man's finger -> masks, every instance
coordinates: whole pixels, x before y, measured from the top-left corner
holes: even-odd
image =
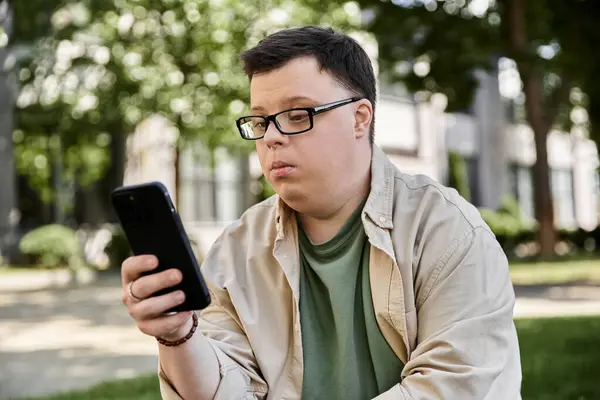
[[[182,276],[181,272],[176,269],[170,269],[162,272],[143,276],[136,279],[132,286],[132,291],[135,295],[137,297],[144,299],[148,298],[158,291],[171,287],[181,282]]]
[[[126,285],[133,281],[137,279],[145,272],[150,271],[154,269],[158,266],[158,260],[155,256],[151,255],[141,255],[139,256],[133,256],[128,258],[123,262],[121,271],[122,275],[123,284]]]
[[[130,313],[134,319],[138,320],[138,321],[154,319],[164,316],[165,312],[184,302],[185,296],[182,291],[176,291],[174,292],[155,297],[151,297],[131,306]]]

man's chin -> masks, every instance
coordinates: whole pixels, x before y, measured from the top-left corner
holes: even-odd
[[[288,183],[283,183],[274,188],[274,189],[283,202],[293,209],[297,210],[302,208],[302,204],[306,203],[307,196],[301,191],[297,188],[292,185]]]

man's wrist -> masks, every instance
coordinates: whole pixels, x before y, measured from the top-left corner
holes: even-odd
[[[175,331],[166,335],[159,336],[155,338],[160,342],[167,342],[172,343],[180,341],[189,336],[188,340],[194,332],[197,325],[197,316],[193,313],[184,324],[179,328]]]

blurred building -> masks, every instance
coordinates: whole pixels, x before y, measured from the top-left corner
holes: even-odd
[[[468,176],[472,202],[477,206],[497,208],[504,195],[512,195],[519,201],[523,220],[534,220],[533,180],[532,169],[536,156],[533,132],[529,126],[515,121],[507,101],[500,97],[498,75],[479,74],[481,85],[476,95],[472,112],[468,114],[445,114],[445,131],[446,149],[458,152],[467,160]],[[551,190],[553,201],[556,227],[574,230],[579,227],[590,230],[597,226],[600,200],[600,191],[598,183],[598,153],[594,142],[574,134],[553,130],[549,135],[547,143]]]
[[[476,206],[496,209],[507,194],[518,200],[524,220],[534,220],[534,210],[532,167],[535,161],[535,148],[532,130],[526,125],[517,123],[510,115],[508,104],[499,93],[498,75],[481,73],[479,77],[481,85],[477,91],[472,109],[465,113],[446,113],[443,106],[434,101],[423,103],[414,102],[407,96],[395,93],[391,88],[382,88],[376,112],[376,144],[383,148],[397,167],[406,173],[425,174],[445,184],[448,176],[448,154],[451,150],[462,155],[466,161],[471,202]],[[256,154],[241,159],[229,157],[224,149],[218,157],[221,161],[213,173],[201,162],[209,157],[191,149],[180,160],[180,211],[191,233],[197,237],[203,249],[207,249],[226,224],[239,216],[251,202],[248,197],[248,189],[261,175]],[[580,227],[591,230],[597,226],[600,197],[598,170],[598,151],[592,141],[563,132],[554,131],[549,136],[548,145],[551,186],[557,227],[569,229]]]
[[[471,109],[463,113],[446,113],[443,97],[426,102],[418,102],[399,87],[384,86],[379,88],[380,96],[376,111],[376,143],[384,150],[399,169],[408,173],[425,174],[443,183],[448,181],[448,152],[460,153],[466,161],[471,202],[478,207],[497,208],[505,195],[512,195],[519,201],[523,219],[534,219],[532,164],[536,161],[532,130],[528,126],[518,123],[501,92],[498,74],[480,73],[480,85]],[[163,143],[165,127],[160,118],[147,120],[128,140],[127,172],[126,183],[155,179],[163,181],[177,197],[178,208],[189,232],[205,252],[223,228],[262,197],[259,181],[261,173],[256,155],[234,157],[223,148],[211,155],[200,143],[190,146],[175,157],[170,144]],[[591,140],[556,131],[549,134],[548,147],[552,193],[557,227],[593,229],[597,225],[600,196],[598,173],[598,151]],[[23,188],[15,195],[15,174],[12,159],[12,130],[10,126],[12,99],[0,95],[0,184],[3,188],[0,192],[0,252],[8,246],[7,240],[15,242],[13,224],[18,220],[15,209],[18,199],[32,195]],[[372,58],[377,72],[377,45],[363,36],[359,38]],[[9,93],[8,86],[0,73],[0,93]],[[178,168],[168,166],[176,160]],[[0,66],[4,55],[0,48]],[[93,198],[105,193],[95,192]],[[174,190],[175,181],[179,187]],[[88,202],[84,208],[90,209]]]

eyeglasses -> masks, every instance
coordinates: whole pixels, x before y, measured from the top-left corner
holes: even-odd
[[[271,121],[273,121],[279,132],[285,135],[293,135],[303,133],[312,129],[314,125],[314,116],[357,101],[363,99],[360,97],[353,97],[346,99],[337,101],[321,105],[316,107],[296,108],[285,110],[275,114],[267,116],[244,116],[237,119],[236,124],[243,139],[250,140],[256,140],[264,137]]]

